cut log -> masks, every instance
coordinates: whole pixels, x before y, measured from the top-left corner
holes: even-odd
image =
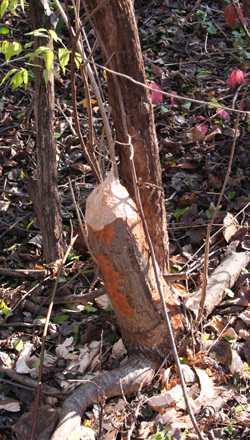
[[[86,210],[86,220],[88,228],[89,243],[101,273],[121,331],[124,342],[130,351],[136,350],[152,356],[158,354],[161,359],[171,350],[168,332],[161,311],[161,304],[154,273],[148,245],[145,236],[142,222],[135,205],[128,193],[111,172],[105,181],[96,188],[87,199]],[[175,337],[177,341],[183,334],[185,322],[178,300],[175,298],[159,272],[161,282]]]

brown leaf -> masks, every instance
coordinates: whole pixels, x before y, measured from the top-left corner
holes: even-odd
[[[225,218],[224,217],[223,223],[225,227],[223,230],[223,234],[226,241],[229,242],[231,238],[235,233],[237,231],[237,227],[238,223],[237,218],[234,217],[233,214],[229,213],[228,212]]]
[[[151,69],[152,69],[154,74],[158,76],[162,76],[163,73],[162,69],[158,66],[152,63],[151,65]]]
[[[179,203],[180,207],[185,207],[189,206],[194,203],[197,197],[198,196],[194,193],[190,193],[192,194],[185,194],[180,198]]]

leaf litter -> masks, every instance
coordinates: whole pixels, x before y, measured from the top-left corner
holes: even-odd
[[[152,89],[156,128],[159,141],[171,248],[170,264],[172,273],[188,269],[189,279],[174,285],[175,294],[192,303],[192,293],[201,283],[203,248],[206,230],[224,180],[235,130],[235,114],[222,107],[250,110],[248,95],[241,105],[242,88],[248,83],[249,61],[248,42],[232,4],[217,2],[201,2],[183,26],[185,18],[195,5],[194,0],[184,9],[181,1],[136,2],[136,14],[148,83]],[[35,118],[28,108],[33,96],[32,73],[28,89],[6,87],[0,101],[1,195],[0,206],[1,268],[25,269],[25,283],[18,272],[11,276],[1,271],[1,348],[1,374],[10,369],[16,375],[10,387],[7,373],[1,380],[1,428],[5,438],[26,438],[30,432],[26,430],[34,414],[26,405],[25,388],[34,385],[39,361],[39,352],[47,308],[45,302],[51,293],[57,269],[44,266],[39,226],[27,193],[26,180],[35,170]],[[230,293],[225,291],[224,299],[204,321],[200,347],[193,350],[187,349],[182,361],[183,372],[194,411],[205,438],[248,438],[250,430],[249,370],[250,360],[249,274],[243,272]],[[52,388],[62,392],[72,389],[82,380],[87,380],[126,361],[127,356],[109,302],[101,296],[95,300],[55,305],[47,341],[43,380],[51,391],[43,396],[43,406],[39,408],[40,433],[51,416],[51,424],[55,423],[53,405],[60,407],[60,400],[53,396]],[[162,368],[151,387],[128,400],[119,398],[105,403],[103,409],[104,439],[124,438],[129,427],[139,401],[139,412],[133,438],[192,438],[192,427],[187,416],[175,367]],[[250,209],[249,154],[250,134],[249,115],[242,113],[237,134],[237,143],[228,185],[215,220],[211,242],[209,270],[213,270],[231,252],[249,249],[248,225]],[[84,200],[94,187],[94,180],[87,165],[83,161],[81,149],[71,130],[72,114],[69,71],[55,67],[58,74],[55,86],[56,107],[55,136],[58,153],[58,179],[63,208],[62,212],[66,240],[70,233],[70,220],[77,224],[67,181],[68,175],[74,181],[79,200]],[[59,285],[59,299],[74,292],[75,296],[103,288],[101,281],[95,278],[85,243],[79,239],[63,272]],[[17,41],[30,31],[27,17],[19,10],[19,18],[10,14],[5,17],[5,26],[13,29],[13,38]],[[82,438],[96,438],[100,419],[100,407],[94,407],[84,422]],[[84,134],[89,130],[83,87],[78,82],[79,116]],[[93,107],[94,125],[97,135],[101,134],[102,125],[98,107]],[[39,281],[31,274],[33,270],[47,271]],[[244,9],[241,3],[237,9],[242,21],[246,22]],[[211,102],[214,106],[190,102],[188,98]],[[1,68],[1,80],[10,68],[5,64]],[[107,94],[105,78],[100,75],[103,90]],[[163,95],[161,91],[170,93],[170,98]],[[26,35],[24,39],[28,44],[30,37]],[[12,66],[17,66],[13,57]],[[2,63],[6,58],[1,54]]]

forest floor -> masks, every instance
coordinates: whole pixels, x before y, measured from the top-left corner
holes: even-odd
[[[229,178],[212,231],[209,265],[209,274],[232,251],[248,251],[250,245],[248,231],[250,208],[250,104],[246,89],[249,81],[250,53],[250,40],[235,17],[233,30],[223,17],[228,1],[201,1],[188,17],[196,2],[191,0],[184,8],[182,0],[154,2],[136,2],[136,15],[148,81],[172,96],[152,94],[156,128],[159,141],[170,241],[170,260],[172,272],[189,271],[189,281],[175,284],[176,293],[184,298],[201,285],[206,231],[222,188],[227,171],[235,133],[236,144]],[[35,117],[31,106],[34,78],[30,66],[28,90],[22,86],[12,90],[10,76],[0,88],[0,241],[0,296],[1,300],[0,321],[0,440],[26,438],[34,406],[42,335],[50,297],[55,283],[56,267],[45,267],[40,230],[26,187],[27,178],[36,172],[36,156]],[[42,397],[37,429],[42,431],[50,416],[48,405],[59,409],[62,403],[61,394],[70,392],[85,375],[115,368],[126,360],[126,350],[122,343],[112,310],[104,293],[104,289],[82,239],[78,238],[63,270],[46,340],[43,382],[49,387]],[[190,348],[181,360],[190,397],[195,403],[197,421],[205,439],[247,439],[250,435],[250,295],[249,291],[250,273],[244,269],[234,288],[226,290],[224,300],[202,324],[202,349],[197,353]],[[165,364],[151,386],[134,396],[116,398],[103,404],[102,440],[127,438],[159,440],[164,439],[197,439],[180,394],[175,366]],[[58,182],[62,203],[62,213],[65,243],[69,243],[72,225],[76,235],[79,229],[68,181],[69,176],[83,212],[86,198],[96,185],[90,169],[83,158],[78,139],[73,133],[73,117],[69,70],[64,74],[56,62],[57,78],[55,82],[55,137],[58,165]],[[0,39],[25,44],[31,42],[29,14],[18,13],[3,16],[0,26]],[[100,409],[97,405],[85,414],[82,438],[97,438],[100,420]],[[77,103],[83,135],[88,137],[88,119],[82,80],[77,78]],[[6,64],[4,54],[0,52],[0,82],[10,69],[23,67],[26,61],[23,51]],[[100,142],[103,125],[98,107],[92,95],[96,140]],[[71,47],[68,33],[59,19],[57,31],[66,46]],[[107,98],[107,84],[102,69],[97,69],[103,93]],[[91,294],[76,303],[72,295]],[[101,65],[101,56],[97,49],[94,60]],[[87,25],[90,45],[95,41]],[[237,113],[232,110],[243,109],[236,126]],[[53,395],[55,388],[60,392],[59,396]],[[136,423],[131,424],[136,413]]]

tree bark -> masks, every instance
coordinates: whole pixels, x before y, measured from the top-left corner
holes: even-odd
[[[130,352],[136,352],[161,360],[172,350],[168,331],[162,313],[162,306],[158,291],[149,248],[144,232],[143,225],[135,204],[124,187],[114,178],[111,172],[105,181],[96,188],[87,199],[86,208],[86,220],[88,228],[88,237],[89,243],[101,273],[121,331],[124,342]],[[178,300],[174,298],[172,293],[159,272],[161,283],[176,342],[180,340],[183,335],[185,324],[185,320]]]
[[[249,19],[250,17],[250,1],[248,0],[242,0],[243,5],[245,13],[246,14]]]
[[[125,78],[117,77],[124,105],[128,133],[132,138],[132,142],[134,149],[134,159],[137,176],[141,180],[140,190],[143,208],[154,248],[158,264],[163,272],[167,272],[168,248],[168,242],[166,218],[164,199],[164,192],[162,188],[162,173],[155,127],[153,110],[150,92],[146,89],[135,84]],[[98,36],[101,41],[102,55],[105,64],[116,71],[125,74],[142,83],[147,84],[134,10],[133,2],[129,0],[110,0],[94,14]],[[121,143],[127,143],[127,135],[122,122],[122,110],[119,103],[119,93],[115,76],[107,72],[109,102],[113,111],[117,141]],[[129,152],[127,146],[118,144],[118,150],[121,164],[120,169],[122,180],[131,197],[135,200],[129,157]],[[99,4],[100,0],[87,0],[92,10]],[[102,49],[104,44],[106,50]]]
[[[34,59],[35,85],[35,110],[37,137],[37,181],[33,178],[28,180],[28,191],[34,206],[42,235],[43,241],[43,246],[46,262],[49,263],[63,257],[63,251],[62,226],[60,197],[57,185],[56,150],[54,139],[54,74],[50,70],[48,73],[48,83],[46,85],[43,75],[45,64],[41,54]],[[56,18],[54,14],[50,11],[47,0],[29,0],[30,12],[30,16],[33,30],[43,28],[49,30],[54,28]],[[34,50],[41,46],[46,46],[53,51],[53,41],[52,37],[46,38],[34,37]]]

